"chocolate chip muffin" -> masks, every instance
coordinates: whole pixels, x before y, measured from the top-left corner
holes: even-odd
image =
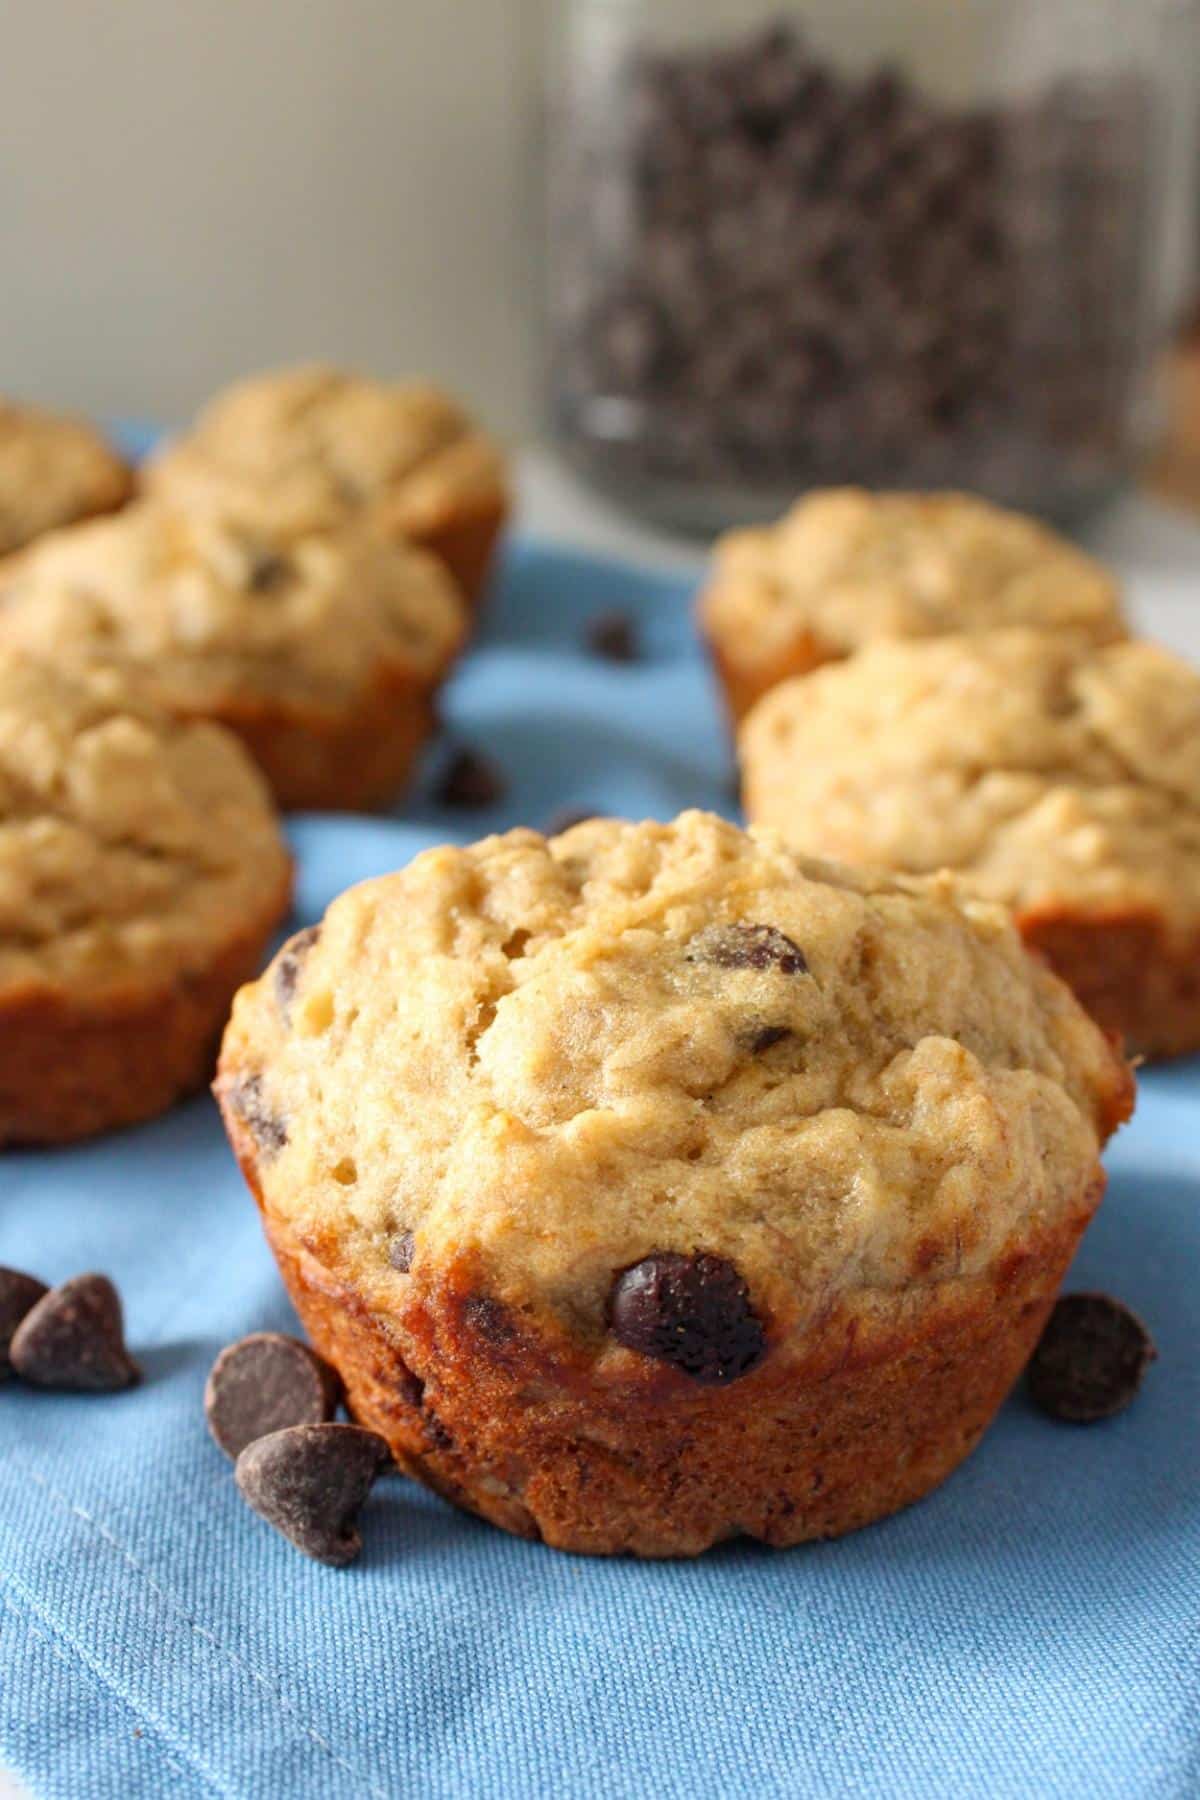
[[[150,1117],[207,1079],[233,993],[260,965],[269,936],[288,909],[291,867],[264,782],[237,740],[216,726],[173,722],[112,668],[68,674],[0,647],[0,1144],[60,1142]]]
[[[0,556],[11,554],[49,530],[120,508],[130,496],[133,483],[132,471],[101,436],[85,422],[0,399]]]
[[[718,543],[711,577],[699,604],[699,620],[735,720],[773,685],[850,654],[876,638],[924,638],[1026,625],[1061,631],[1083,642],[1103,644],[1125,636],[1117,585],[1110,573],[1045,526],[967,495],[878,493],[842,488],[804,497],[775,527],[732,532]]]
[[[317,364],[271,372],[243,380],[212,400],[188,432],[151,458],[143,474],[146,487],[163,497],[235,507],[255,522],[293,533],[364,521],[388,536],[402,536],[438,555],[454,575],[469,603],[479,598],[509,506],[505,465],[498,449],[447,394],[423,381],[389,385]]]
[[[322,533],[288,534],[202,509],[191,513],[143,502],[110,519],[53,535],[0,571],[0,638],[56,661],[115,659],[138,670],[160,704],[178,717],[217,719],[244,739],[285,808],[359,809],[392,799],[435,725],[434,698],[465,637],[466,611],[451,576],[432,555],[353,526]]]
[[[1170,1055],[1200,1047],[1200,675],[1169,652],[1139,641],[1089,649],[1048,634],[1019,630],[981,638],[878,644],[841,665],[779,688],[760,703],[743,727],[740,746],[746,807],[752,820],[777,828],[804,851],[916,873],[950,867],[976,893],[1011,905],[1027,942],[1047,956],[1102,1024],[1144,1055]]]
[[[236,1001],[216,1084],[224,1118],[287,1284],[317,1348],[341,1371],[355,1417],[384,1435],[403,1469],[506,1529],[576,1551],[685,1556],[738,1533],[781,1546],[858,1527],[927,1493],[975,1445],[1031,1350],[1103,1185],[1097,1152],[1132,1104],[1129,1070],[1060,982],[1025,953],[1004,909],[958,899],[951,880],[906,884],[813,862],[696,812],[668,825],[589,821],[550,841],[528,830],[422,855],[405,871],[349,890]]]

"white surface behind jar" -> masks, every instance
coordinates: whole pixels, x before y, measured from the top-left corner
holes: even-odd
[[[427,371],[461,388],[501,430],[523,430],[531,408],[529,231],[541,0],[144,0],[98,5],[72,0],[18,0],[0,8],[4,39],[0,59],[0,389],[106,416],[182,419],[217,385],[260,365],[322,354],[384,372]]]
[[[319,354],[384,372],[427,371],[462,389],[499,431],[527,434],[536,414],[537,146],[545,15],[588,0],[180,0],[125,0],[109,7],[72,0],[16,0],[4,8],[0,69],[0,389],[106,416],[183,420],[214,387],[251,368]],[[907,42],[927,84],[952,94],[974,63],[972,9],[936,0],[857,0],[661,0],[648,14],[752,28],[774,13],[811,17],[814,38],[853,60],[873,62]],[[1185,214],[1175,207],[1174,262],[1188,260]],[[1077,38],[1058,32],[1063,55],[1079,55]],[[1191,80],[1195,59],[1179,57],[1180,78]],[[1170,292],[1178,290],[1178,268],[1162,272]],[[988,0],[990,5],[1031,7],[1033,0]],[[1059,21],[1062,0],[1044,10]]]

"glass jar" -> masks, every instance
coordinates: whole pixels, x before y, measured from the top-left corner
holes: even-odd
[[[1190,168],[1190,94],[1174,81],[1194,11],[1184,0],[736,0],[561,0],[551,70],[548,156],[548,386],[553,435],[571,462],[606,491],[664,522],[704,530],[779,512],[803,487],[848,482],[891,487],[965,487],[1062,520],[1108,497],[1141,447],[1149,422],[1146,380],[1164,310],[1162,248],[1172,167]]]

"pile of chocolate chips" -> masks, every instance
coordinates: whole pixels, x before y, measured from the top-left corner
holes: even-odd
[[[392,1463],[389,1448],[380,1435],[354,1424],[335,1421],[344,1394],[338,1373],[303,1342],[280,1333],[259,1331],[223,1349],[211,1369],[204,1396],[205,1413],[214,1442],[234,1461],[236,1486],[247,1504],[305,1555],[337,1568],[354,1560],[362,1549],[357,1517],[377,1477]]]
[[[888,68],[853,78],[816,57],[794,30],[782,24],[715,47],[637,54],[561,105],[553,162],[551,218],[553,385],[560,437],[594,475],[622,484],[705,484],[788,494],[804,484],[853,479],[885,485],[972,485],[1020,505],[1077,485],[1082,498],[1118,470],[1136,361],[1149,107],[1136,79],[1064,83],[1037,100],[965,111],[934,103]]]
[[[138,1383],[141,1373],[126,1348],[121,1300],[112,1282],[103,1274],[86,1272],[51,1289],[37,1277],[8,1267],[0,1267],[0,1381],[11,1375],[36,1388],[83,1393],[114,1392]]]

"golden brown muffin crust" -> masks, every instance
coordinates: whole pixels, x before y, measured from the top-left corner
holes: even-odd
[[[123,506],[132,491],[133,481],[130,469],[98,432],[84,422],[0,399],[0,556],[11,554],[47,531]]]
[[[1017,1371],[1099,1193],[1097,1149],[1131,1106],[1129,1072],[1058,981],[1028,958],[1001,909],[959,901],[951,883],[905,884],[816,863],[699,813],[668,826],[592,821],[548,842],[528,831],[422,855],[405,872],[352,889],[235,1004],[217,1087],[227,1125],[293,1296],[320,1347],[339,1364],[356,1411],[386,1433],[404,1467],[501,1524],[577,1549],[685,1554],[741,1529],[780,1543],[851,1526],[918,1495],[966,1454]],[[675,1349],[644,1351],[617,1316],[623,1275],[663,1259],[710,1280],[731,1318],[728,1361],[681,1363]],[[925,1415],[907,1382],[927,1383]]]

